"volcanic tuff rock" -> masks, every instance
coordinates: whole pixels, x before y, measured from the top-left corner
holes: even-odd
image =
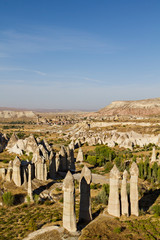
[[[115,101],[113,102],[109,105],[104,108],[99,110],[98,113],[106,115],[139,115],[143,116],[148,115],[155,115],[160,114],[160,98],[153,98],[155,99],[150,99],[131,101]]]
[[[21,118],[25,117],[30,118],[35,118],[36,116],[36,114],[31,111],[0,111],[0,118]]]
[[[7,136],[4,134],[0,133],[0,152],[4,151],[2,150],[5,149],[6,146],[8,141]]]

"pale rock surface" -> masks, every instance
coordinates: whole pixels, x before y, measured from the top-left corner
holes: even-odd
[[[32,153],[36,151],[38,145],[34,136],[32,134],[27,138],[25,139],[26,145],[24,150],[29,154],[31,151]]]
[[[123,173],[123,178],[121,186],[121,205],[122,215],[124,215],[128,217],[129,215],[129,206],[128,201],[127,186],[127,180],[128,172],[125,170]]]
[[[8,142],[7,147],[7,149],[12,148],[18,140],[18,138],[16,134],[14,132]]]
[[[76,162],[83,162],[84,160],[82,148],[80,147],[77,155]]]
[[[120,173],[117,167],[116,166],[115,164],[114,166],[110,172],[110,190],[109,195],[108,208],[108,212],[109,214],[114,216],[116,217],[120,217],[120,208],[119,193],[118,188],[119,190],[119,183]]]
[[[33,202],[34,201],[33,198],[32,185],[32,180],[31,176],[32,178],[31,174],[32,176],[31,171],[31,164],[29,164],[28,167],[28,196],[30,197],[30,201]]]
[[[157,162],[156,161],[156,155],[155,146],[153,146],[152,155],[151,159],[151,163]]]
[[[35,167],[35,177],[40,180],[45,181],[47,180],[47,168],[44,157],[41,157],[39,152],[39,148],[38,147],[33,157],[32,162],[34,163]]]
[[[19,158],[17,157],[16,157],[13,162],[13,169],[12,178],[14,182],[17,186],[21,186],[21,162]]]
[[[12,179],[12,170],[13,172],[12,168],[8,167],[6,177],[6,181],[10,182]]]
[[[133,162],[130,169],[130,176],[131,174],[130,183],[130,198],[131,210],[131,214],[137,216],[139,216],[138,198],[138,180],[139,170],[137,164],[134,162]]]
[[[42,156],[46,159],[44,160],[48,160],[49,158],[48,152],[44,147],[44,146],[40,144],[38,147]]]
[[[5,168],[1,168],[1,176],[3,180],[5,180],[6,174],[6,169]]]
[[[69,145],[69,148],[74,150],[75,148],[75,144],[73,139]]]
[[[48,152],[51,152],[52,150],[52,148],[48,143],[46,139],[43,139],[43,142],[44,146]]]
[[[63,227],[69,231],[70,232],[76,232],[77,228],[76,227],[76,223],[75,206],[75,194],[74,179],[70,171],[69,170],[64,180],[63,185]]]
[[[60,171],[59,170],[60,162],[60,158],[59,153],[56,153],[55,161],[56,167],[56,172]]]

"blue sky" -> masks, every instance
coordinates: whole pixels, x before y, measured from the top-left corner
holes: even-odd
[[[14,107],[35,108],[91,109],[98,109],[103,107],[115,100],[134,100],[138,99],[160,97],[160,13],[160,0],[154,0],[68,0],[0,0],[0,106]]]

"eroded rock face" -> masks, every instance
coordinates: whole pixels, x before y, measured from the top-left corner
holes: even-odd
[[[33,156],[32,163],[34,163],[35,171],[35,177],[40,180],[45,181],[47,180],[47,166],[45,160],[46,159],[42,156],[41,156],[39,147],[37,147],[36,151]]]
[[[76,223],[75,206],[75,194],[74,179],[70,171],[69,170],[64,180],[63,185],[63,227],[69,231],[72,232],[76,232],[77,228],[76,227]]]
[[[122,115],[120,116],[127,115],[137,115],[142,116],[151,115],[155,115],[160,114],[160,98],[155,98],[153,99],[149,99],[133,101],[115,101],[111,103],[111,104],[100,110],[99,111],[100,114],[107,115]]]
[[[120,209],[119,192],[119,183],[120,173],[117,167],[116,166],[115,164],[114,166],[110,172],[110,190],[109,195],[108,208],[108,212],[109,214],[114,216],[116,217],[120,217]]]
[[[0,134],[0,152],[1,152],[6,148],[8,140],[6,136],[7,135],[5,135],[1,133]]]
[[[24,151],[26,151],[28,153],[33,152],[31,153],[35,152],[38,145],[34,136],[32,134],[27,138],[25,139],[25,143],[26,142]]]
[[[84,160],[82,148],[80,146],[76,160],[76,162],[83,162]]]
[[[64,170],[64,172],[68,171],[67,155],[67,154],[64,146],[61,146],[61,148],[59,154],[60,162],[59,166],[59,170],[63,172]]]
[[[14,182],[17,186],[21,186],[22,182],[21,184],[21,162],[19,158],[17,157],[16,157],[13,162],[13,171],[12,178]]]
[[[139,216],[139,212],[138,199],[138,180],[139,170],[137,164],[134,162],[133,162],[130,169],[130,176],[131,174],[130,183],[130,200],[131,210],[131,214],[136,215],[134,216]]]
[[[69,145],[66,150],[67,158],[67,160],[68,170],[73,171],[75,171],[75,167],[74,156],[74,150],[69,148]]]
[[[7,145],[7,149],[11,148],[17,143],[18,139],[19,139],[15,133],[14,132],[9,140]]]
[[[129,206],[128,201],[127,186],[127,180],[128,172],[125,170],[123,173],[123,177],[121,187],[121,205],[122,215],[124,215],[128,217],[129,215]]]
[[[51,179],[54,179],[56,174],[56,166],[55,153],[52,151],[51,150],[49,161],[49,175]]]
[[[36,113],[35,115],[32,111],[10,111],[4,110],[6,111],[0,111],[0,118],[19,118],[23,117],[34,118],[36,117]]]
[[[151,161],[152,163],[156,162],[156,157],[155,146],[153,146],[152,154]]]
[[[92,179],[92,175],[90,169],[86,166],[84,166],[81,173],[80,182],[80,205],[79,218],[79,222],[88,222],[92,220],[91,207],[91,201],[90,190],[90,186]]]
[[[139,145],[140,147],[144,147],[144,146],[149,144],[150,143],[160,146],[160,134],[156,135],[152,134],[140,134],[134,131],[122,132],[116,131],[118,130],[113,130],[109,131],[103,130],[100,132],[95,132],[91,130],[87,132],[83,129],[81,130],[75,128],[75,131],[70,132],[70,135],[74,135],[69,139],[72,140],[71,144],[69,146],[73,144],[73,139],[76,141],[75,139],[79,139],[82,143],[88,143],[89,147],[98,144],[102,144],[106,145],[106,144],[110,147],[114,147],[116,143],[120,147],[128,148],[132,150],[134,146]],[[111,127],[112,123],[114,125],[118,123],[113,123],[103,122]],[[130,124],[128,121],[127,123],[123,123],[128,125]],[[131,123],[135,125],[134,121]],[[93,123],[97,125],[97,122]]]
[[[33,198],[32,185],[32,180],[31,176],[32,178],[31,170],[31,166],[29,163],[28,168],[28,196],[30,197],[30,201],[33,202]]]

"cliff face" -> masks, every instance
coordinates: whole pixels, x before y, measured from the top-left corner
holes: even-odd
[[[153,98],[155,99],[151,99],[132,101],[115,101],[113,102],[109,105],[104,108],[99,110],[98,113],[106,115],[138,115],[142,116],[153,115],[160,115],[160,98]]]
[[[0,118],[24,118],[22,117],[32,118],[36,117],[36,113],[35,115],[32,111],[0,111]]]

